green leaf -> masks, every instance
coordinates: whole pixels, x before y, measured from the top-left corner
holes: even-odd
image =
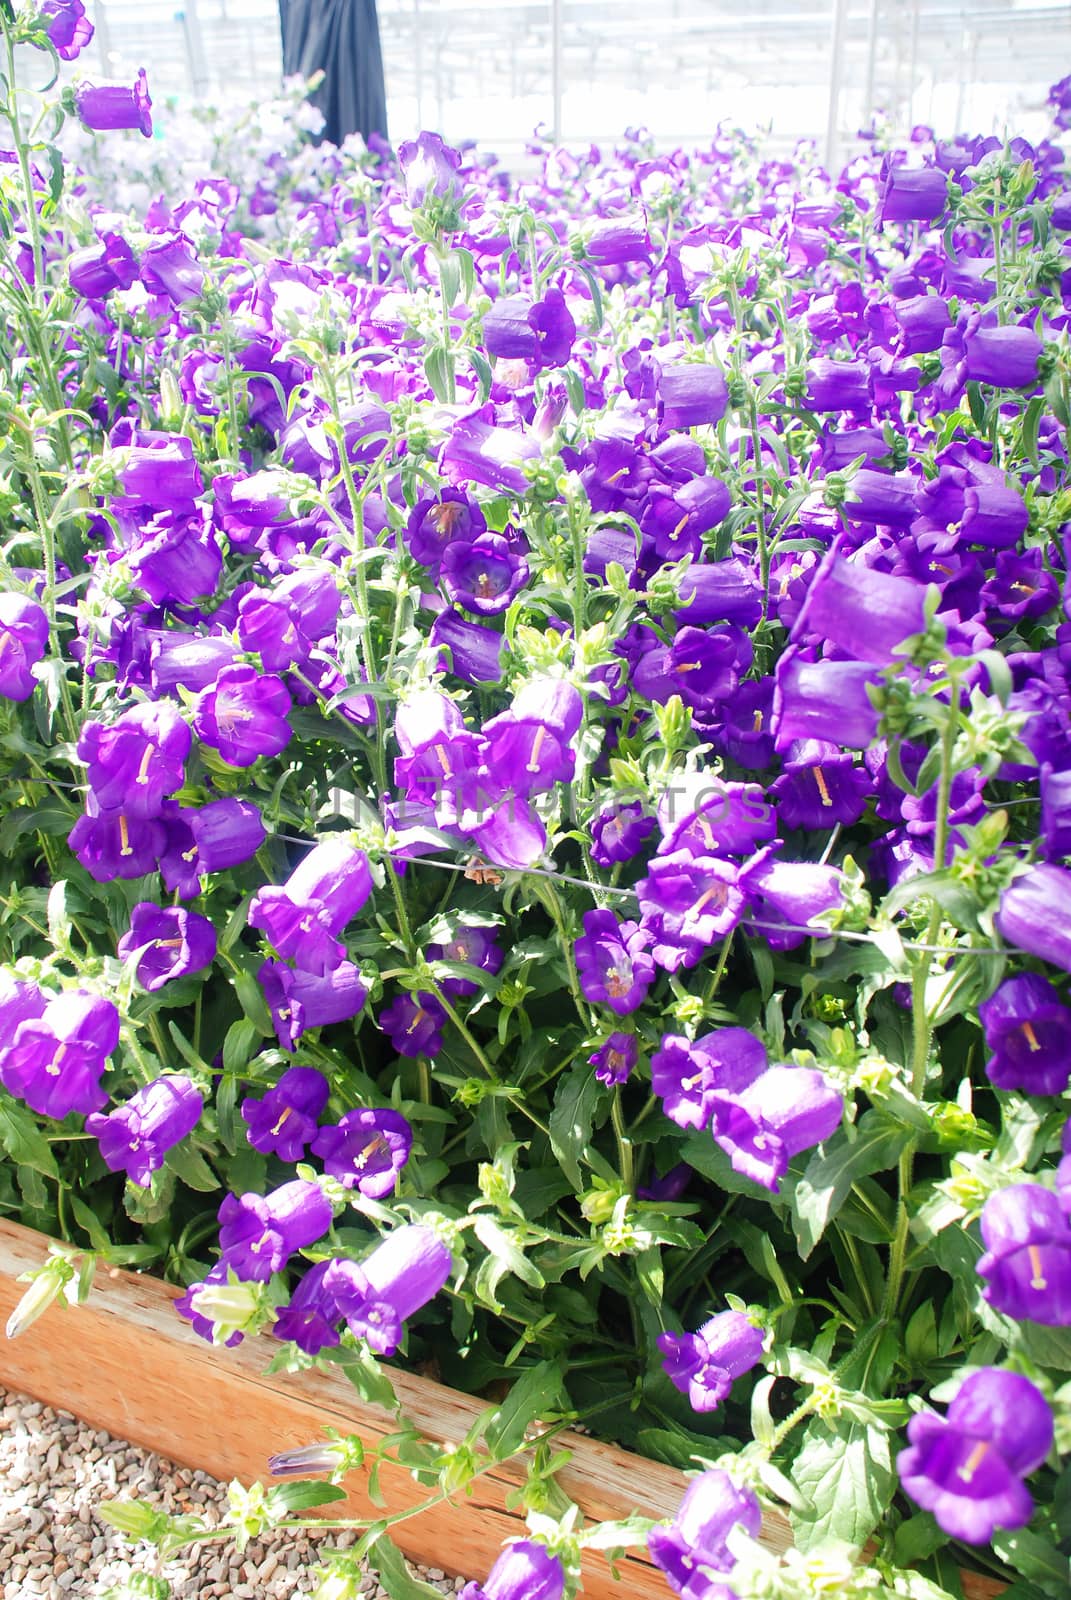
[[[853,1139],[843,1127],[827,1141],[824,1150],[814,1152],[796,1186],[792,1200],[792,1218],[801,1258],[807,1260],[829,1224],[849,1197],[853,1184],[860,1178],[895,1167],[911,1136],[909,1131],[880,1111],[871,1109],[860,1119]]]
[[[885,1431],[856,1422],[829,1425],[816,1419],[809,1423],[803,1445],[792,1467],[792,1478],[813,1509],[805,1515],[793,1510],[790,1514],[797,1549],[804,1553],[826,1539],[842,1539],[860,1548],[878,1525],[895,1492],[898,1480],[892,1466],[890,1439]]]
[[[490,1454],[502,1460],[516,1451],[523,1442],[528,1427],[535,1421],[546,1417],[550,1411],[556,1410],[564,1397],[561,1370],[556,1363],[542,1362],[526,1370],[512,1386],[506,1398],[493,1414],[483,1430],[483,1437]]]
[[[579,1541],[582,1548],[608,1551],[646,1545],[651,1530],[659,1524],[653,1519],[634,1515],[626,1519],[598,1523],[590,1531],[582,1535]]]
[[[16,1164],[31,1168],[51,1178],[58,1178],[58,1169],[48,1141],[31,1116],[4,1093],[0,1101],[0,1144]]]
[[[111,1255],[112,1247],[106,1231],[93,1210],[73,1193],[68,1193],[68,1201],[76,1220],[89,1237],[93,1250]]]
[[[402,1553],[386,1533],[382,1533],[366,1552],[366,1560],[377,1574],[383,1587],[392,1600],[442,1600],[441,1592],[429,1584],[413,1577]]]
[[[938,1526],[932,1513],[922,1512],[907,1518],[895,1532],[893,1544],[892,1558],[898,1566],[909,1566],[926,1559],[938,1549],[948,1542],[948,1537]]]
[[[397,1411],[400,1403],[389,1378],[370,1351],[366,1348],[354,1349],[340,1346],[322,1351],[323,1357],[342,1368],[360,1395],[367,1403],[377,1405],[391,1411]]]
[[[169,1150],[165,1157],[165,1165],[188,1187],[198,1192],[208,1193],[220,1189],[221,1183],[200,1153],[186,1143],[180,1143]]]
[[[441,403],[448,403],[450,388],[450,357],[441,345],[436,344],[428,352],[423,362],[425,374],[436,398]]]
[[[265,1497],[265,1508],[273,1519],[321,1505],[346,1499],[346,1491],[340,1486],[324,1481],[297,1481],[273,1487]]]
[[[583,1186],[578,1160],[591,1139],[595,1109],[601,1093],[601,1086],[587,1062],[580,1062],[559,1081],[549,1121],[551,1146],[563,1170],[577,1191]]]
[[[1011,1531],[997,1530],[991,1540],[993,1551],[1012,1568],[1026,1578],[1038,1584],[1046,1593],[1063,1600],[1071,1590],[1071,1562],[1045,1539],[1025,1529]]]
[[[1017,1329],[1012,1348],[1024,1354],[1035,1364],[1064,1372],[1071,1372],[1071,1328],[1044,1325],[1030,1321],[1022,1321],[1017,1324]]]
[[[226,1034],[223,1047],[223,1070],[228,1077],[237,1076],[246,1067],[256,1051],[259,1035],[255,1024],[247,1017],[243,1017],[232,1024]]]

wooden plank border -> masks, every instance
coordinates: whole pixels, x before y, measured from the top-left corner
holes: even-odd
[[[267,1457],[274,1452],[319,1441],[327,1425],[375,1444],[393,1429],[392,1414],[362,1402],[343,1375],[320,1371],[264,1376],[277,1345],[268,1336],[249,1338],[232,1350],[217,1348],[200,1339],[171,1306],[180,1291],[150,1276],[112,1269],[98,1274],[86,1306],[53,1306],[17,1341],[0,1340],[0,1382],[175,1462],[225,1480],[267,1481]],[[477,1479],[471,1491],[398,1525],[392,1535],[411,1560],[482,1581],[506,1539],[524,1534],[524,1517],[506,1508],[506,1497],[524,1480],[521,1468],[504,1464]],[[558,1480],[590,1519],[618,1519],[637,1512],[657,1518],[674,1514],[686,1488],[685,1474],[580,1435],[566,1433],[558,1441],[573,1454]],[[391,1376],[407,1417],[430,1441],[458,1443],[486,1404],[428,1380],[392,1368]],[[590,1600],[667,1600],[672,1594],[663,1574],[638,1553],[629,1553],[618,1563],[623,1581],[615,1582],[601,1553],[585,1553],[583,1594]],[[15,1278],[45,1261],[48,1238],[14,1223],[0,1221],[0,1326],[5,1322],[24,1291]],[[420,1503],[428,1494],[403,1469],[388,1467],[381,1474],[381,1490],[392,1513]],[[332,1515],[377,1516],[357,1473],[346,1480],[347,1500],[329,1508]],[[770,1512],[764,1518],[763,1543],[781,1553],[792,1543],[788,1519]],[[984,1577],[964,1574],[965,1600],[991,1600],[1005,1587]]]

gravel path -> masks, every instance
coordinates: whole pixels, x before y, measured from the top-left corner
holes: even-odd
[[[152,1549],[133,1545],[94,1514],[103,1500],[133,1498],[168,1512],[195,1511],[218,1523],[227,1498],[226,1486],[205,1474],[178,1467],[159,1456],[87,1427],[71,1416],[0,1388],[0,1597],[4,1600],[109,1600],[127,1595],[126,1583],[134,1572],[147,1572],[168,1579],[174,1600],[292,1600],[312,1594],[317,1541],[284,1534],[251,1542],[240,1557],[231,1543],[195,1548],[160,1566]],[[450,1597],[464,1585],[433,1570],[414,1569]],[[335,1549],[348,1547],[356,1536],[344,1533],[328,1541]],[[384,1593],[371,1575],[363,1592],[372,1600]]]

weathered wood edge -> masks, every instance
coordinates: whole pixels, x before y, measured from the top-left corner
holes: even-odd
[[[176,1462],[222,1479],[265,1480],[270,1453],[318,1441],[328,1426],[375,1443],[393,1430],[392,1414],[362,1402],[344,1377],[327,1372],[264,1375],[277,1346],[267,1337],[249,1338],[233,1349],[217,1349],[199,1338],[171,1306],[180,1291],[147,1275],[115,1270],[99,1272],[86,1305],[72,1309],[54,1305],[17,1341],[0,1340],[0,1382]],[[523,1516],[507,1509],[506,1498],[525,1478],[522,1467],[506,1464],[478,1478],[471,1492],[398,1524],[393,1535],[410,1558],[461,1576],[482,1578],[508,1538],[524,1533]],[[590,1520],[617,1519],[638,1512],[655,1518],[674,1514],[687,1485],[684,1473],[571,1432],[558,1439],[573,1455],[558,1481]],[[391,1377],[407,1418],[436,1443],[458,1443],[485,1405],[428,1379],[392,1369]],[[589,1551],[584,1562],[584,1595],[590,1600],[666,1600],[671,1592],[662,1573],[636,1552],[620,1560],[621,1582],[613,1580],[604,1556]],[[4,1323],[23,1292],[16,1277],[43,1264],[49,1240],[33,1230],[0,1219],[0,1323]],[[392,1513],[420,1503],[426,1492],[402,1469],[387,1468],[380,1485]],[[330,1508],[332,1516],[376,1516],[359,1477],[346,1479],[347,1501]],[[780,1553],[792,1544],[788,1520],[774,1511],[764,1518],[762,1541]],[[964,1573],[964,1600],[991,1600],[1006,1587],[985,1577]]]

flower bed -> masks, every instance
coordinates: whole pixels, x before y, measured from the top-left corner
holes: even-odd
[[[483,1400],[467,1436],[444,1449],[403,1426],[382,1448],[437,1504],[522,1457],[528,1530],[486,1580],[490,1600],[559,1600],[586,1551],[643,1548],[688,1600],[827,1592],[939,1600],[966,1563],[1017,1581],[1019,1598],[1066,1594],[1071,1284],[1068,1010],[1071,732],[1065,634],[1071,203],[1060,145],[969,140],[860,155],[837,180],[723,133],[702,153],[540,151],[540,180],[521,184],[428,133],[400,148],[279,159],[241,190],[220,135],[216,170],[132,216],[104,208],[100,157],[65,173],[54,106],[29,121],[12,86],[2,178],[7,381],[2,442],[0,1052],[0,1204],[60,1240],[11,1317],[17,1335],[58,1296],[84,1300],[97,1264],[163,1271],[196,1335],[224,1347],[270,1332],[281,1372],[338,1366],[368,1403],[395,1405],[386,1358]],[[586,1519],[560,1477],[554,1439],[574,1423],[695,1477],[674,1518]],[[237,1534],[341,1496],[335,1480],[382,1464],[345,1436],[275,1460],[276,1473],[324,1475],[236,1501]],[[78,0],[49,0],[40,13],[0,5],[9,50],[77,53],[84,31]],[[109,138],[152,131],[147,86],[66,91],[65,107]],[[385,1507],[360,1542],[400,1600],[414,1593],[390,1531],[413,1513]],[[109,1514],[163,1546],[204,1533],[118,1507]],[[756,1539],[763,1505],[784,1508],[795,1545],[783,1561]],[[322,1600],[359,1581],[347,1558],[324,1571]],[[1052,91],[1058,128],[1071,116],[1068,81]]]

